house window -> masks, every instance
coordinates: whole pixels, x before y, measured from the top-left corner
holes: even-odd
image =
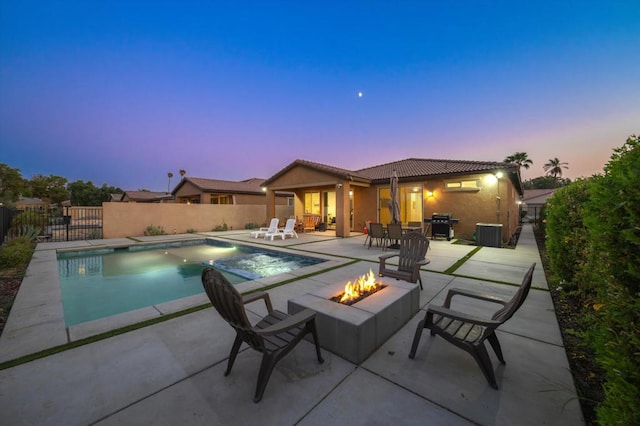
[[[210,203],[213,204],[233,204],[233,197],[230,195],[211,195],[210,199]]]
[[[481,188],[478,185],[478,179],[469,179],[467,180],[453,180],[445,182],[445,191],[477,191]]]
[[[320,192],[310,192],[305,194],[304,209],[304,214],[320,214]]]

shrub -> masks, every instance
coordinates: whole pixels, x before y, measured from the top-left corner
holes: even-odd
[[[193,228],[190,228],[185,232],[190,233],[195,233],[199,232],[197,230]]]
[[[17,237],[0,248],[0,268],[12,268],[28,264],[33,254],[35,247],[33,241],[26,237]]]
[[[228,227],[226,223],[222,223],[224,224],[218,225],[211,230],[215,232],[227,231],[228,229]]]
[[[41,212],[35,211],[25,211],[18,214],[12,219],[11,224],[11,228],[18,227],[24,225],[29,225],[35,227],[45,228],[48,224],[48,218],[46,214]]]
[[[604,385],[605,398],[597,413],[600,424],[640,424],[640,313],[640,188],[637,183],[640,175],[640,141],[637,136],[631,136],[621,148],[616,149],[605,167],[604,177],[594,180],[590,199],[586,206],[585,217],[593,252],[589,268],[585,268],[585,277],[601,284],[598,288],[599,303],[595,305],[597,325],[590,334],[590,342],[595,351],[597,360],[604,370],[606,381]]]
[[[21,237],[25,237],[32,242],[35,242],[37,238],[40,234],[42,228],[26,224],[18,225],[11,228],[8,235],[10,240]]]
[[[166,235],[166,233],[162,226],[158,226],[150,225],[145,229],[144,234],[146,236],[151,236]]]
[[[555,193],[547,207],[547,220],[546,229],[548,253],[554,274],[570,282],[579,297],[580,306],[584,307],[581,318],[587,341],[595,354],[596,361],[604,373],[604,400],[597,410],[598,424],[640,424],[640,321],[640,187],[636,184],[640,173],[640,142],[637,136],[631,136],[621,148],[615,149],[601,176],[575,182]]]
[[[261,228],[259,227],[261,226],[256,223],[250,222],[245,224],[245,229],[252,229]]]
[[[583,212],[584,206],[589,197],[589,188],[591,184],[589,180],[578,180],[565,187],[558,189],[548,201],[545,209],[546,221],[545,227],[546,237],[546,246],[553,271],[559,279],[565,281],[566,285],[573,286],[574,278],[576,272],[584,261],[589,239],[587,231],[583,221]]]

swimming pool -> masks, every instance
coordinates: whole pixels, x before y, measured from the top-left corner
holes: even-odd
[[[66,327],[194,295],[203,292],[200,276],[203,269],[211,264],[221,270],[231,283],[236,284],[250,280],[271,276],[323,262],[323,259],[297,255],[260,248],[232,244],[216,240],[207,239],[187,242],[147,245],[135,245],[123,248],[58,253],[57,259],[65,321]]]

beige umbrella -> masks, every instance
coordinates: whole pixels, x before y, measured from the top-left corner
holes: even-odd
[[[401,223],[400,215],[399,194],[398,182],[398,178],[397,174],[394,169],[390,181],[390,196],[389,207],[391,218],[392,223]]]

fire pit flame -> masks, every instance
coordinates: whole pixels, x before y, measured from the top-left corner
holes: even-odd
[[[352,303],[369,295],[383,288],[384,286],[377,283],[375,275],[371,269],[369,273],[361,276],[353,283],[350,280],[345,286],[344,292],[338,301],[341,303],[348,304]]]

